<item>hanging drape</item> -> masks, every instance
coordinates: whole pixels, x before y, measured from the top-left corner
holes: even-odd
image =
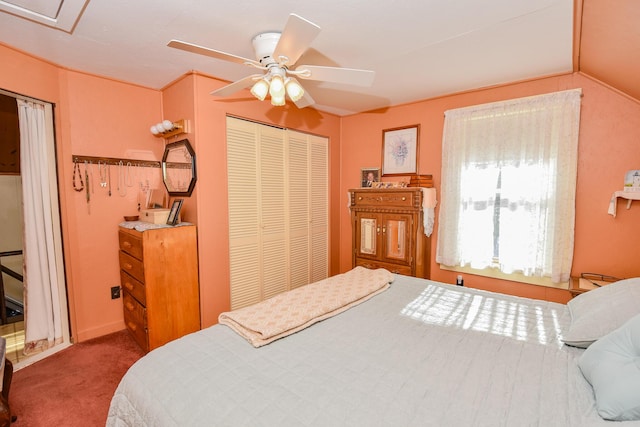
[[[549,277],[556,283],[569,280],[573,254],[577,157],[581,90],[571,90],[561,92],[446,111],[443,140],[441,203],[436,261],[448,266],[468,266],[479,269],[495,267],[508,274],[515,272],[528,276]]]
[[[61,266],[57,248],[59,231],[55,228],[58,212],[51,208],[57,205],[57,194],[55,172],[50,169],[50,158],[52,154],[53,136],[50,105],[18,99],[19,127],[20,131],[21,169],[23,193],[24,231],[24,253],[25,331],[25,354],[39,352],[63,341],[61,301],[59,291]]]

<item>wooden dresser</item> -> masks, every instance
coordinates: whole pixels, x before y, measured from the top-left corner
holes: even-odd
[[[423,196],[420,188],[406,188],[380,189],[362,188],[350,190],[350,205],[352,222],[353,266],[363,266],[369,268],[385,268],[394,273],[424,278],[430,278],[430,238],[424,234],[422,204]]]
[[[124,318],[126,326],[139,345],[146,351],[152,350],[170,341],[200,329],[200,314],[196,227],[192,225],[152,229],[141,232],[125,228],[119,226],[119,256]]]

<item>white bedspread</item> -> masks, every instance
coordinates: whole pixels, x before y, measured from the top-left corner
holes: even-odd
[[[217,325],[177,340],[153,351],[132,366],[121,382],[112,399],[107,426],[278,426],[394,426],[592,426],[613,424],[603,421],[595,412],[592,390],[579,371],[575,361],[583,350],[564,346],[559,338],[569,325],[570,315],[564,305],[485,292],[397,275],[390,289],[351,309],[290,336],[257,349],[226,326]]]

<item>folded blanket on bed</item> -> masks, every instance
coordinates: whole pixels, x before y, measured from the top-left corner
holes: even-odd
[[[351,271],[291,290],[251,306],[220,314],[219,323],[230,327],[247,340],[256,348],[303,329],[317,322],[335,315],[356,305],[387,289],[394,278],[393,274],[384,269],[369,270],[363,267],[356,267]]]

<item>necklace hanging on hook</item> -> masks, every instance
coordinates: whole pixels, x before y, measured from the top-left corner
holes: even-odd
[[[100,177],[100,185],[103,189],[107,187],[107,163],[105,162],[98,161],[98,165]]]
[[[126,180],[124,166],[123,161],[118,162],[118,182],[117,186],[118,194],[122,197],[126,196],[127,192],[127,190],[125,180]]]
[[[88,163],[85,159],[84,166],[85,166],[84,170],[84,173],[86,185],[86,199],[88,214],[91,214],[90,205],[90,188],[93,184],[90,179],[89,174],[89,168]]]
[[[80,192],[84,190],[84,184],[81,171],[80,172],[80,167],[78,162],[74,162],[73,183],[73,187],[76,192]],[[79,179],[80,184],[78,185],[76,181],[76,178],[80,178]]]

